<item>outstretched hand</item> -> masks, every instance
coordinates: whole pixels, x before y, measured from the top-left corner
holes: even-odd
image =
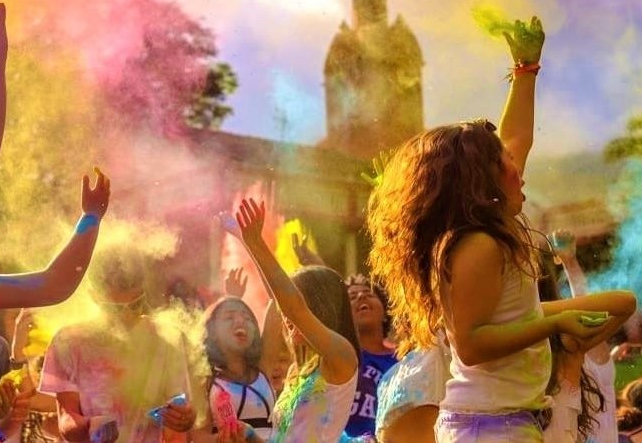
[[[390,160],[391,154],[385,151],[381,151],[378,157],[373,158],[372,162],[374,170],[374,174],[375,175],[371,176],[367,173],[363,172],[360,174],[361,178],[368,182],[371,186],[376,187],[380,185],[382,181],[385,168]]]
[[[534,16],[529,24],[516,19],[512,33],[504,32],[503,34],[509,46],[514,63],[538,63],[540,59],[545,36],[540,19]]]
[[[307,243],[308,239],[305,234],[300,242],[297,234],[293,232],[292,237],[292,243],[293,249],[297,258],[302,266],[314,265],[325,266],[324,261],[308,247]]]
[[[225,291],[226,295],[233,296],[238,298],[242,298],[245,293],[247,287],[248,277],[247,275],[243,276],[243,268],[232,268],[225,279]]]
[[[577,339],[582,340],[590,339],[599,334],[609,325],[609,321],[614,317],[608,317],[608,313],[590,311],[568,310],[557,314],[556,325],[558,332],[568,334]],[[594,323],[586,322],[587,318],[595,320],[600,319],[601,321]]]
[[[90,213],[102,218],[106,211],[109,203],[110,191],[110,179],[104,175],[98,167],[94,167],[94,171],[97,177],[95,186],[91,189],[89,176],[83,175],[81,195],[81,202],[84,213]]]
[[[186,403],[182,405],[170,402],[161,410],[162,421],[162,425],[176,432],[186,432],[192,428],[196,419],[196,414],[190,403]]]
[[[251,197],[249,201],[244,199],[236,214],[236,219],[240,229],[243,242],[248,246],[252,246],[262,242],[262,233],[265,217],[265,207],[264,202],[261,202],[259,206]]]

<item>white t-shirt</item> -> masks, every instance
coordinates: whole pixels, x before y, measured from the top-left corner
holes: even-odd
[[[278,410],[278,402],[274,412],[274,441],[286,443],[333,443],[338,441],[347,423],[356,390],[359,372],[357,367],[354,374],[346,383],[339,385],[330,384],[323,380],[322,383],[325,388],[320,392],[311,392],[307,399],[298,403],[290,424],[284,435],[279,435],[279,427],[282,411]],[[318,368],[307,377],[322,377]],[[285,389],[281,395],[287,395],[288,385]]]
[[[544,432],[544,443],[576,443],[578,435],[578,417],[581,411],[581,388],[572,386],[567,380],[561,380],[559,388],[559,392],[555,393],[553,397],[552,415],[551,420]]]
[[[101,415],[112,416],[116,419],[119,431],[118,442],[160,442],[160,427],[146,415],[150,409],[163,405],[172,397],[181,393],[188,393],[187,366],[182,340],[169,341],[148,317],[144,317],[129,331],[115,332],[113,327],[102,324],[81,324],[63,328],[54,336],[45,356],[39,388],[40,392],[54,395],[63,392],[78,392],[80,399],[80,406],[84,416],[89,417]]]
[[[384,431],[397,419],[407,412],[415,408],[426,405],[438,406],[445,394],[445,383],[450,377],[449,366],[451,358],[450,351],[441,338],[437,347],[425,350],[414,350],[410,352],[384,374],[381,379],[378,388],[378,397],[379,401],[376,416],[376,434],[378,439],[382,440]]]
[[[487,413],[496,414],[514,412],[520,410],[539,410],[548,406],[551,400],[544,394],[551,372],[552,358],[548,338],[505,357],[474,366],[467,366],[463,364],[457,354],[455,347],[451,345],[452,359],[450,370],[452,377],[446,384],[446,396],[439,406],[444,410],[463,413]],[[489,323],[493,325],[504,325],[515,324],[544,317],[535,280],[519,270],[512,262],[507,262],[502,276],[503,292]],[[477,297],[476,293],[471,293],[469,297]]]
[[[618,439],[618,434],[616,416],[615,371],[615,366],[611,356],[605,364],[601,365],[595,362],[586,354],[584,362],[584,368],[589,375],[596,381],[605,399],[605,410],[602,412],[598,412],[594,415],[600,425],[594,424],[594,430],[593,434],[588,436],[587,442],[596,443],[617,443]]]

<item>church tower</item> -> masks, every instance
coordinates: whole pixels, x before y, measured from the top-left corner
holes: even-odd
[[[389,24],[386,0],[353,0],[352,27],[343,22],[332,42],[326,59],[324,72],[325,82],[327,136],[322,145],[340,150],[356,158],[369,159],[375,156],[379,151],[392,148],[423,129],[423,119],[421,73],[423,59],[418,42],[402,17],[398,16],[393,24]]]

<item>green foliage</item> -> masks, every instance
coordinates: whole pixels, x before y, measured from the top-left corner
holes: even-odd
[[[215,130],[219,128],[225,118],[233,113],[232,108],[228,106],[224,103],[227,97],[235,91],[238,86],[237,78],[231,67],[226,63],[218,63],[209,69],[203,90],[195,97],[194,101],[186,113],[186,121],[189,126],[200,129],[204,129]]]
[[[632,157],[642,157],[642,117],[632,117],[627,124],[627,133],[625,136],[616,138],[608,142],[604,150],[604,157],[607,162],[611,162],[626,159]]]

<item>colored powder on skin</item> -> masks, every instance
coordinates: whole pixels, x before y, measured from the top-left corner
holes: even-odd
[[[84,214],[79,221],[76,227],[76,233],[81,235],[85,233],[93,227],[97,226],[99,222],[98,217],[92,214]]]
[[[298,377],[294,383],[287,386],[279,397],[275,406],[275,426],[277,426],[278,433],[275,439],[277,443],[283,442],[294,417],[298,405],[310,401],[311,397],[317,395],[322,394],[326,389],[326,382],[320,375],[318,368],[310,374]],[[318,419],[323,420],[328,413],[328,409],[321,407],[321,410],[315,411],[318,415]]]
[[[187,308],[178,301],[152,311],[148,317],[142,317],[133,328],[126,328],[106,316],[91,296],[101,290],[99,284],[91,279],[102,274],[91,268],[106,266],[106,260],[114,258],[104,251],[111,251],[117,245],[131,245],[144,256],[146,265],[142,278],[145,292],[151,302],[160,303],[163,284],[155,281],[159,276],[152,264],[174,254],[177,244],[177,238],[174,232],[159,224],[107,219],[97,243],[95,253],[87,275],[80,287],[70,299],[59,305],[38,309],[34,315],[37,328],[30,332],[31,348],[27,355],[41,354],[55,333],[65,327],[75,328],[81,325],[88,335],[105,337],[106,343],[118,356],[118,360],[102,355],[93,355],[107,372],[113,373],[119,397],[116,401],[126,405],[145,404],[149,409],[163,404],[179,392],[166,393],[160,392],[152,401],[145,392],[148,375],[159,371],[166,377],[165,371],[172,372],[169,379],[178,380],[185,385],[189,400],[197,413],[197,424],[202,423],[206,416],[207,400],[205,393],[205,381],[209,373],[209,367],[202,349],[204,329],[200,320],[200,311]],[[156,358],[159,343],[166,348],[172,360]],[[158,361],[159,367],[150,367],[153,361]],[[97,348],[95,352],[103,352]]]
[[[116,147],[110,143],[116,138],[123,152],[122,158],[127,159],[140,136],[138,129],[123,124],[142,106],[156,109],[160,112],[180,110],[204,71],[202,55],[211,52],[211,40],[191,55],[183,38],[205,31],[190,28],[194,23],[163,2],[138,1],[90,2],[70,0],[63,8],[53,2],[10,1],[8,22],[11,45],[7,73],[9,111],[0,165],[0,199],[2,206],[2,228],[5,232],[0,260],[15,266],[18,270],[43,268],[68,239],[73,230],[72,222],[80,210],[78,191],[81,175],[88,172],[105,155],[96,153],[101,147],[112,156]],[[90,297],[96,290],[87,276],[72,297],[61,304],[34,310],[34,327],[30,332],[26,355],[35,357],[43,355],[54,334],[62,328],[83,322],[91,323],[103,334],[120,338],[122,334],[104,321],[104,315]],[[141,246],[147,255],[158,260],[173,252],[177,242],[175,234],[160,226],[122,226],[110,219],[114,214],[113,203],[96,247],[98,253],[106,244],[124,242]],[[151,32],[159,45],[171,43],[167,49],[178,48],[183,50],[163,59],[165,64],[139,59],[144,50],[143,29],[150,20],[157,24]],[[127,100],[133,106],[120,108],[123,118],[110,120],[120,102],[110,101],[122,85],[131,83],[131,95]],[[179,22],[173,33],[164,26],[172,20],[150,13],[147,5],[156,5]],[[179,326],[198,324],[175,315],[173,320],[163,319],[163,329],[180,331]],[[125,386],[145,373],[146,369],[136,365],[120,377]],[[188,338],[188,363],[199,368],[198,356],[193,339]],[[127,349],[132,362],[143,361],[135,356],[153,352],[143,346]],[[162,282],[150,281],[150,297],[160,298]],[[123,67],[137,59],[136,78],[125,76]],[[170,114],[155,116],[159,128],[151,137],[166,131],[165,120]],[[150,77],[163,74],[160,91]],[[88,220],[78,225],[78,232],[84,232],[92,223]],[[194,396],[198,393],[199,378],[192,381]],[[137,392],[129,392],[126,397],[135,400]],[[113,9],[101,16],[101,8]],[[177,90],[168,87],[178,80]],[[133,3],[141,8],[128,8]],[[110,49],[97,52],[97,47]],[[120,20],[127,14],[130,20]],[[97,14],[86,13],[90,8]]]
[[[514,23],[507,20],[503,12],[498,7],[487,4],[482,5],[475,5],[472,9],[472,14],[475,21],[479,27],[492,36],[502,36],[504,32],[511,33],[514,29]]]
[[[108,258],[101,252],[116,245],[136,245],[143,255],[151,260],[160,260],[174,253],[178,239],[175,234],[163,226],[150,222],[144,223],[119,220],[108,217],[103,221],[103,228],[97,242],[89,271],[75,292],[68,300],[56,305],[40,308],[34,310],[34,322],[36,327],[29,332],[30,343],[28,355],[34,356],[42,354],[53,336],[63,327],[85,322],[95,322],[100,323],[105,316],[93,299],[92,294],[96,294],[100,290],[98,285],[91,278],[93,273],[92,266],[102,266],[102,260]],[[145,289],[149,299],[153,302],[159,303],[164,283],[158,282],[154,275],[144,276]]]
[[[22,287],[26,289],[34,289],[40,287],[44,284],[44,279],[41,277],[31,277],[19,279],[20,278],[5,276],[0,276],[0,285],[5,285]]]

